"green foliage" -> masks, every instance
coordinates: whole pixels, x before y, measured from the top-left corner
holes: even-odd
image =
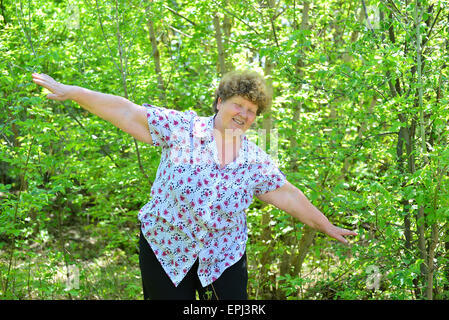
[[[46,72],[61,82],[126,97],[136,103],[151,103],[181,110],[193,109],[201,115],[210,115],[214,91],[221,74],[212,16],[219,14],[227,63],[234,67],[269,72],[275,94],[271,114],[278,135],[278,157],[282,171],[335,225],[359,231],[349,249],[317,232],[299,269],[300,244],[306,233],[302,224],[279,210],[255,200],[248,213],[249,294],[256,299],[423,299],[429,296],[426,266],[432,263],[433,299],[448,299],[449,206],[448,91],[448,9],[443,1],[420,1],[423,106],[418,102],[418,65],[414,17],[415,3],[365,1],[368,10],[377,8],[377,14],[366,16],[360,1],[280,1],[274,9],[265,1],[223,1],[213,7],[205,0],[161,2],[121,1],[90,4],[82,1],[6,1],[0,12],[0,241],[0,296],[5,299],[138,299],[142,298],[137,250],[138,210],[147,202],[159,162],[159,149],[138,142],[136,147],[133,138],[70,102],[60,103],[46,99],[46,92],[31,82],[31,72]],[[154,22],[164,84],[161,90],[147,23]],[[374,264],[381,275],[378,289],[367,289],[368,269]],[[79,288],[67,288],[67,267],[74,265],[79,269]],[[230,20],[230,33],[226,31],[225,18]]]

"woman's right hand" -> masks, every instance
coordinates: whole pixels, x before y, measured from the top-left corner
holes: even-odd
[[[32,76],[35,83],[44,87],[53,93],[47,95],[47,98],[60,101],[68,100],[73,98],[73,94],[75,90],[75,86],[65,85],[54,80],[51,76],[44,74],[33,73]]]

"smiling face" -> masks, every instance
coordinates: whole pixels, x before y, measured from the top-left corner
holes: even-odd
[[[257,114],[258,106],[252,102],[240,96],[234,96],[224,101],[218,98],[217,108],[218,112],[216,118],[217,129],[226,134],[230,133],[235,134],[244,133],[251,126],[255,119]],[[231,130],[231,132],[227,131]]]

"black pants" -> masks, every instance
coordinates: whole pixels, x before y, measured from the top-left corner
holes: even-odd
[[[197,274],[199,262],[197,260],[176,288],[157,259],[153,251],[141,231],[139,244],[140,248],[139,257],[139,262],[141,271],[143,287],[144,299],[159,300],[195,300],[197,290],[200,300],[247,300],[247,284],[248,280],[246,252],[239,261],[226,269],[216,281],[203,288]]]

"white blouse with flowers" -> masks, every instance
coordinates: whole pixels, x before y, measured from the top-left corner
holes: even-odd
[[[143,104],[147,109],[148,123],[153,144],[162,147],[161,159],[151,191],[151,200],[143,206],[138,215],[141,225],[142,232],[165,271],[175,286],[179,284],[197,259],[199,259],[198,276],[203,286],[207,286],[219,278],[223,271],[238,261],[245,252],[247,237],[246,210],[250,205],[254,195],[262,194],[280,187],[286,182],[285,177],[267,154],[243,135],[241,147],[237,159],[220,169],[217,150],[213,133],[214,117],[200,117],[193,111],[184,112]]]

